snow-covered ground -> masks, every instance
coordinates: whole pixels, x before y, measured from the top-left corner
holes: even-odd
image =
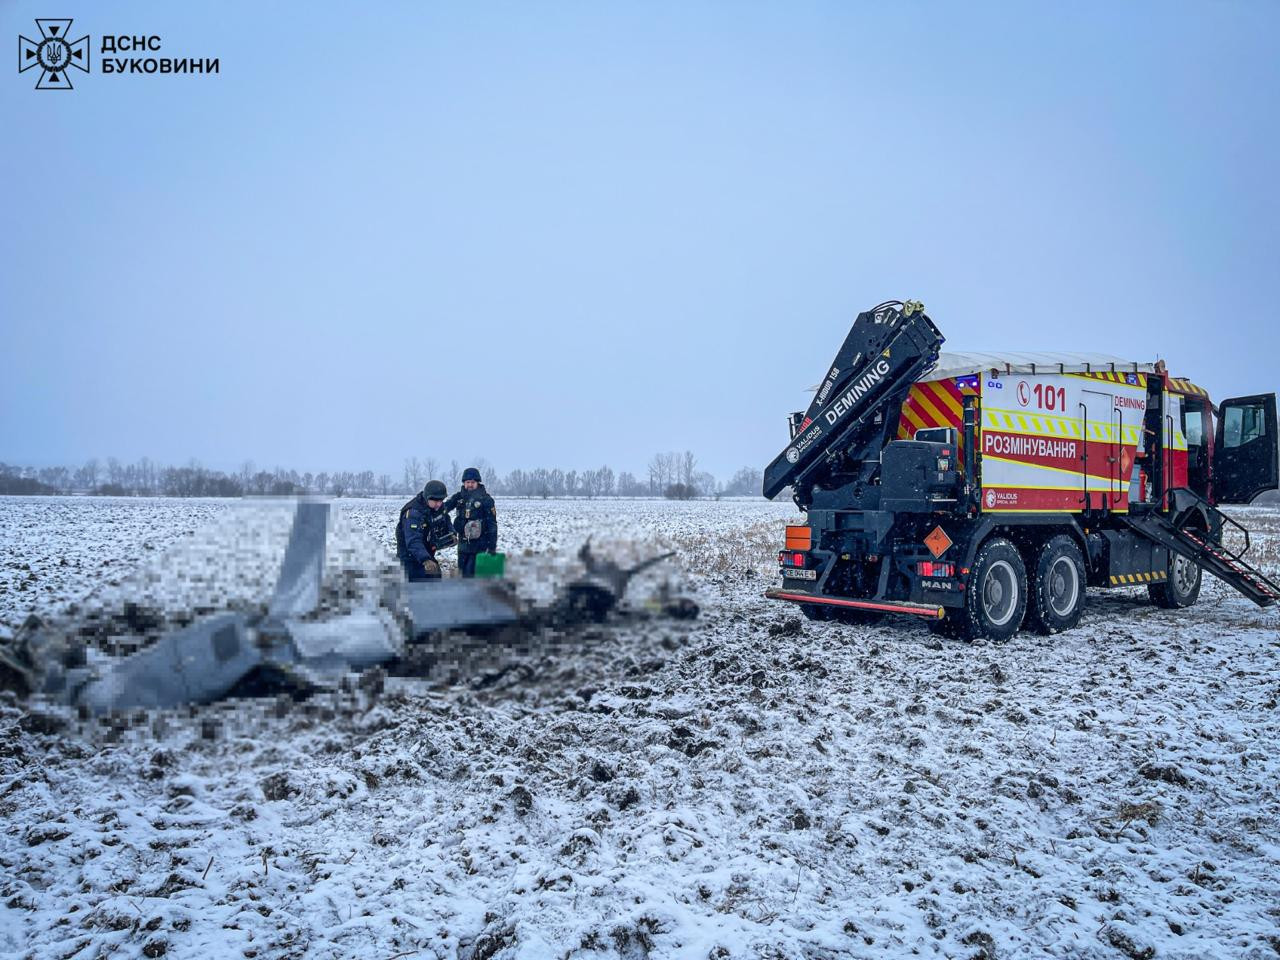
[[[1199,605],[1176,614],[1149,606],[1141,589],[1094,593],[1079,629],[1049,639],[1026,633],[1003,645],[940,641],[914,622],[856,626],[810,623],[764,598],[789,504],[499,501],[503,545],[522,590],[537,598],[574,570],[572,556],[585,536],[614,556],[676,549],[678,560],[637,583],[636,606],[665,579],[693,590],[704,611],[693,623],[637,618],[579,634],[554,656],[535,656],[491,687],[444,686],[392,679],[299,703],[255,700],[84,725],[58,712],[0,699],[0,955],[31,957],[463,958],[1192,957],[1274,957],[1280,953],[1279,620],[1208,579]],[[128,619],[105,617],[133,599],[148,616],[179,622],[211,607],[260,605],[270,591],[291,515],[286,504],[0,498],[0,622],[15,630],[29,610],[121,631]],[[338,501],[329,546],[328,589],[354,591],[394,571],[389,539],[398,501]],[[1280,512],[1239,511],[1271,573],[1280,572]]]

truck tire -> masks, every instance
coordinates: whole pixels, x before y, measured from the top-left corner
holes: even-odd
[[[964,639],[984,638],[995,641],[1006,641],[1019,631],[1027,608],[1027,577],[1024,563],[1016,547],[1006,538],[994,538],[983,544],[974,559],[966,591],[964,607],[954,612],[956,633]]]
[[[1068,535],[1055,535],[1038,550],[1031,584],[1027,620],[1038,633],[1049,635],[1070,629],[1077,625],[1084,607],[1086,576],[1083,554],[1076,542]]]
[[[1168,609],[1176,609],[1188,607],[1196,603],[1201,589],[1202,579],[1202,570],[1200,566],[1179,555],[1171,554],[1167,567],[1167,576],[1164,582],[1148,584],[1148,593],[1151,600],[1157,606]]]

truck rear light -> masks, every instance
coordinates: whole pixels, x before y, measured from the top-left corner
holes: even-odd
[[[931,561],[920,561],[917,565],[917,571],[920,576],[934,578],[950,578],[955,576],[955,567],[954,563]]]
[[[805,566],[805,554],[801,552],[784,551],[779,553],[779,564],[786,566],[802,567]]]
[[[812,547],[811,528],[807,526],[797,526],[787,525],[785,536],[785,546],[787,550],[796,550],[807,551]]]

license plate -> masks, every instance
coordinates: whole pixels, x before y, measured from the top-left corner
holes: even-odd
[[[790,578],[810,580],[816,580],[817,576],[817,571],[812,569],[802,569],[784,568],[782,574],[784,578]]]

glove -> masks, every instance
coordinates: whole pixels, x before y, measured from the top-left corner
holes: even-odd
[[[426,574],[431,577],[437,577],[441,576],[441,569],[438,563],[434,560],[428,560],[423,563],[423,567]]]

